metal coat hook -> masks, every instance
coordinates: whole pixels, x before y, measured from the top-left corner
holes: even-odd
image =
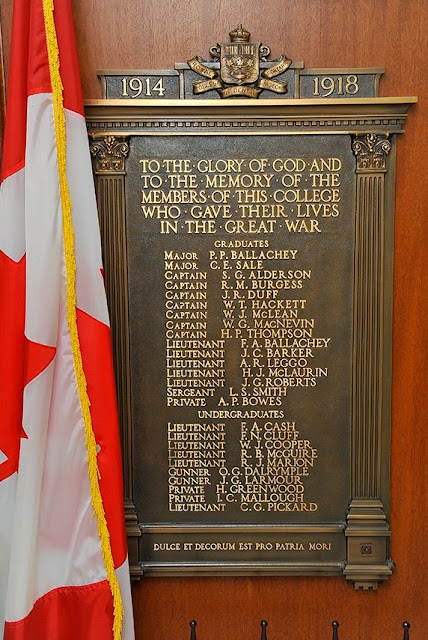
[[[262,619],[260,623],[261,629],[261,636],[260,640],[267,640],[267,631],[268,621]],[[332,629],[332,640],[339,640],[338,629],[340,625],[338,621],[332,621],[331,625]],[[190,636],[190,640],[196,640],[196,628],[197,624],[195,620],[191,620],[189,624],[191,628]],[[403,622],[402,626],[404,630],[403,640],[410,640],[409,630],[411,625],[407,622]],[[280,640],[286,640],[285,638]]]
[[[268,623],[266,620],[262,620],[260,623],[262,629],[261,632],[261,640],[267,640],[267,634],[266,630],[268,625]]]
[[[339,640],[338,635],[338,631],[339,623],[338,621],[334,621],[330,624],[332,624],[333,631],[332,636],[332,640]]]

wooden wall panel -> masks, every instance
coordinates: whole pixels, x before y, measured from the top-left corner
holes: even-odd
[[[381,95],[418,95],[420,103],[410,110],[405,134],[398,142],[395,244],[393,358],[393,400],[391,498],[392,556],[398,567],[393,577],[376,592],[357,592],[342,578],[279,577],[225,578],[145,578],[133,589],[138,640],[188,639],[188,619],[198,619],[198,640],[248,640],[259,637],[258,621],[265,616],[269,621],[269,640],[330,639],[329,621],[340,619],[340,640],[402,640],[401,622],[407,618],[412,623],[411,640],[426,639],[428,624],[426,523],[427,463],[423,448],[426,442],[427,317],[426,295],[428,168],[428,94],[426,74],[428,63],[428,2],[419,0],[234,0],[154,0],[73,0],[84,95],[88,98],[99,97],[96,68],[172,68],[174,61],[184,61],[196,54],[207,55],[209,47],[241,21],[255,39],[270,45],[274,57],[284,52],[293,59],[304,61],[307,67],[352,66],[385,66],[387,72],[381,83]],[[6,59],[8,55],[12,0],[2,0],[2,16]]]

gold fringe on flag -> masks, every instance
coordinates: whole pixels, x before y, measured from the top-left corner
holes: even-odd
[[[124,610],[119,584],[115,572],[110,540],[99,483],[100,476],[97,461],[97,452],[90,411],[90,402],[87,391],[87,381],[84,373],[77,326],[76,305],[76,266],[74,238],[71,211],[72,207],[66,173],[66,129],[63,99],[63,86],[60,73],[59,52],[54,16],[54,7],[53,0],[43,0],[44,20],[52,90],[60,190],[63,220],[63,230],[67,291],[66,313],[72,348],[78,391],[85,428],[85,441],[88,453],[87,458],[92,503],[97,520],[97,524],[107,576],[113,599],[114,613],[113,632],[115,640],[120,640]]]

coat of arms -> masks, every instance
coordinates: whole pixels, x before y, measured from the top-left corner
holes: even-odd
[[[250,33],[240,25],[229,34],[231,39],[229,43],[218,44],[210,49],[214,64],[220,62],[220,76],[216,69],[206,66],[207,62],[197,56],[188,62],[191,69],[195,72],[210,79],[193,83],[193,93],[197,94],[216,89],[223,98],[239,95],[256,99],[264,89],[280,93],[287,93],[287,83],[270,79],[287,70],[292,61],[283,55],[277,60],[276,64],[260,71],[260,60],[265,62],[270,53],[270,48],[258,42],[250,42]]]

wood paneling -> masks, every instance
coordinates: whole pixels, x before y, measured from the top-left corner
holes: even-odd
[[[426,287],[428,181],[425,174],[428,163],[428,123],[426,70],[428,63],[428,3],[420,0],[239,0],[155,0],[73,0],[84,95],[88,98],[99,97],[96,68],[168,68],[197,54],[208,55],[208,49],[241,20],[254,38],[271,46],[274,57],[283,52],[308,66],[385,66],[387,72],[381,82],[381,95],[418,95],[419,103],[410,110],[405,133],[398,142],[395,242],[393,357],[393,400],[391,496],[392,555],[398,570],[377,592],[357,592],[342,578],[160,578],[144,579],[134,587],[135,616],[138,640],[188,639],[188,619],[198,619],[198,640],[217,640],[223,637],[240,640],[259,637],[259,619],[268,618],[270,640],[331,638],[330,620],[340,619],[340,640],[402,640],[401,622],[407,618],[412,623],[411,640],[426,639],[428,624],[426,594],[427,523],[426,519],[427,465],[423,447],[426,440],[426,382],[427,378]],[[12,0],[1,0],[6,55],[8,53]]]

